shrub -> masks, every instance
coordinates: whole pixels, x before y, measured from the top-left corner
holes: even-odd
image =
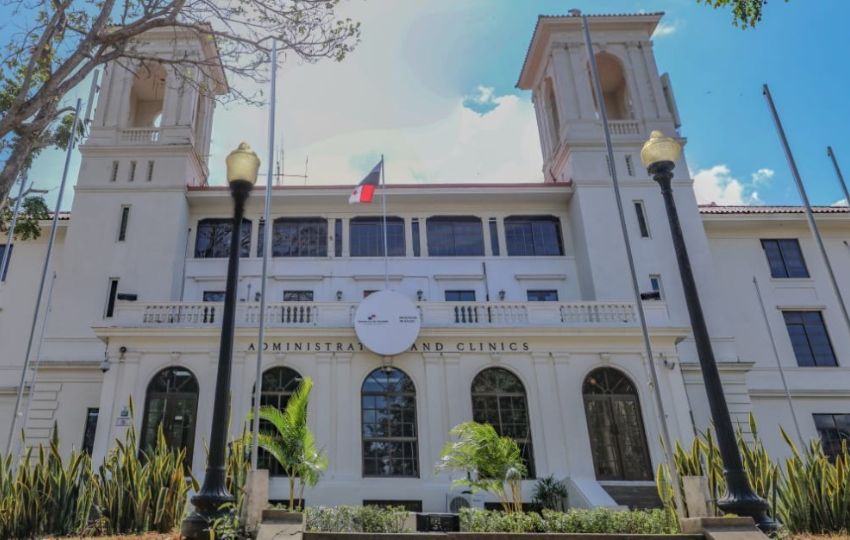
[[[137,451],[135,428],[131,426],[127,432],[124,441],[116,440],[116,446],[107,454],[92,485],[97,513],[99,517],[97,526],[100,532],[115,534],[146,531],[169,532],[180,524],[185,512],[190,487],[197,490],[199,485],[184,466],[185,449],[173,450],[167,445],[161,424],[157,431],[156,447],[143,451]]]
[[[17,470],[13,467],[11,453],[0,460],[0,538],[31,538],[48,534],[67,535],[77,533],[87,522],[92,503],[92,497],[89,487],[92,475],[91,464],[88,454],[72,452],[66,467],[60,455],[57,429],[54,425],[49,447],[38,446],[35,457],[31,446],[24,452]]]
[[[308,507],[305,511],[306,531],[336,532],[394,533],[411,532],[406,530],[404,524],[409,512],[404,507],[352,506],[343,505],[334,507]]]
[[[601,508],[587,510],[575,509],[564,512],[543,510],[542,514],[518,512],[507,513],[466,508],[460,512],[461,530],[465,532],[544,533],[588,533],[611,534],[670,534],[678,532],[678,522],[663,510],[625,511]]]

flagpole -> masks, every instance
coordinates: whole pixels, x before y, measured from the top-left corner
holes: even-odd
[[[671,476],[676,502],[680,515],[684,515],[683,497],[680,491],[679,477],[672,454],[673,448],[668,426],[666,413],[662,399],[661,391],[647,323],[639,287],[636,268],[627,227],[621,193],[616,169],[616,165],[605,103],[603,96],[602,87],[592,43],[587,17],[578,10],[570,10],[573,16],[580,15],[588,60],[591,70],[592,81],[597,99],[607,153],[608,162],[623,240],[625,245],[625,252],[630,274],[635,306],[639,321],[653,387],[656,409],[659,419],[663,444],[666,448],[664,453]]]
[[[76,141],[77,130],[79,125],[82,100],[77,98],[69,139],[66,150],[65,160],[54,212],[44,261],[34,309],[32,322],[25,354],[24,362],[11,422],[6,447],[5,456],[11,452],[14,439],[14,433],[20,411],[20,406],[30,362],[30,356],[40,311],[43,294],[57,229],[60,212],[71,160]],[[32,399],[34,389],[30,387],[30,399]]]
[[[831,160],[838,179],[845,197],[845,204],[850,207],[850,192],[848,192],[848,188],[840,168],[833,150],[831,146],[827,146],[827,153]]]
[[[253,400],[251,470],[256,471],[258,466],[258,448],[260,399],[262,387],[262,366],[264,346],[266,295],[267,273],[268,261],[272,247],[273,225],[270,220],[270,213],[274,167],[275,104],[276,92],[276,77],[277,47],[276,40],[273,40],[271,55],[271,82],[268,133],[268,148],[267,181],[264,205],[264,231],[260,294],[260,308],[258,320],[259,327],[258,334],[256,367]]]
[[[389,289],[388,258],[387,222],[386,209],[386,189],[384,169],[384,157],[382,153],[381,158],[381,183],[382,205],[382,213],[383,217],[382,221],[383,233],[384,260],[385,280],[385,289]]]
[[[763,92],[774,120],[775,126],[783,146],[787,161],[804,206],[809,226],[821,253],[824,263],[847,327],[850,329],[850,318],[830,261],[827,254],[820,232],[813,214],[813,210],[810,203],[792,152],[788,142],[780,119],[767,84],[763,84]]]
[[[0,287],[2,287],[4,282],[4,277],[9,259],[18,217],[23,197],[28,179],[28,173],[26,169],[21,175],[20,179],[21,183],[19,189],[9,228],[7,241],[4,250],[2,260],[0,260]]]

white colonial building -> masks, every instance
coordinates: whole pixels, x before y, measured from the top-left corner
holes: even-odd
[[[590,19],[615,146],[615,163],[607,163],[578,17],[540,17],[517,86],[532,93],[540,129],[544,183],[389,185],[389,287],[409,297],[421,311],[422,330],[409,352],[381,358],[357,342],[352,313],[367,294],[385,288],[379,206],[347,205],[350,186],[276,186],[272,201],[273,237],[261,403],[281,406],[303,377],[315,379],[309,421],[331,464],[320,483],[305,494],[308,505],[394,501],[433,511],[445,510],[452,479],[433,470],[451,427],[466,420],[486,421],[519,441],[529,468],[528,494],[535,479],[553,475],[568,482],[572,506],[616,505],[653,493],[653,470],[663,459],[658,436],[665,421],[673,438],[686,442],[710,421],[661,193],[639,164],[639,150],[652,129],[678,135],[679,121],[669,78],[657,69],[650,38],[662,14],[597,16]],[[132,422],[145,446],[161,422],[171,444],[188,447],[195,475],[203,476],[205,443],[212,423],[212,408],[232,203],[227,188],[209,186],[207,160],[215,95],[228,91],[212,79],[181,87],[166,67],[136,71],[110,66],[103,82],[90,135],[81,148],[82,160],[71,213],[62,217],[31,358],[38,368],[27,376],[22,414],[27,446],[45,442],[55,422],[65,449],[84,447],[99,461]],[[804,438],[820,437],[829,445],[850,432],[850,333],[800,208],[698,207],[684,157],[676,165],[676,200],[732,415],[742,421],[754,411],[771,452],[785,453],[778,426],[794,434],[793,409]],[[0,442],[5,444],[26,347],[47,233],[37,240],[15,243],[0,292]],[[249,200],[241,248],[230,432],[237,437],[251,407],[255,369],[263,198],[259,188]],[[655,359],[645,357],[608,167],[619,173]],[[845,208],[819,209],[817,216],[845,298],[850,298],[850,215]],[[180,53],[215,58],[211,45],[188,34],[179,37]],[[174,50],[174,33],[150,35],[146,47]],[[272,466],[271,498],[284,499],[289,487]],[[659,417],[649,362],[656,363],[665,418]],[[136,415],[129,420],[125,408],[132,397]]]

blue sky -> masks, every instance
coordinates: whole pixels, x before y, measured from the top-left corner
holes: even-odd
[[[763,204],[799,204],[799,199],[761,91],[761,84],[769,83],[813,204],[832,204],[843,198],[824,148],[831,143],[850,176],[850,102],[846,85],[850,80],[846,58],[850,2],[840,0],[769,1],[763,23],[756,29],[733,28],[728,10],[713,10],[690,0],[348,0],[344,13],[362,22],[362,43],[344,63],[324,62],[310,66],[290,60],[279,75],[278,142],[283,139],[286,173],[302,174],[309,155],[309,183],[356,183],[384,152],[388,182],[503,181],[540,181],[541,158],[530,95],[514,87],[538,14],[560,14],[575,6],[587,13],[666,11],[654,48],[660,70],[671,74],[683,123],[681,133],[689,139],[686,150],[699,198],[704,202]],[[231,105],[216,110],[210,163],[212,184],[223,183],[223,158],[241,139],[250,142],[265,160],[266,110],[258,107]],[[51,152],[37,162],[32,173],[41,186],[56,186],[62,156]],[[70,194],[62,207],[70,207]],[[287,183],[304,183],[291,177]]]

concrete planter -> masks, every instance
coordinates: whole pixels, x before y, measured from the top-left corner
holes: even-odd
[[[651,535],[629,534],[567,534],[545,533],[410,533],[392,534],[370,533],[342,533],[308,532],[303,534],[303,540],[424,540],[428,538],[434,539],[438,536],[445,540],[704,540],[704,534]]]
[[[265,523],[286,524],[297,525],[303,525],[304,521],[304,514],[301,512],[293,512],[283,509],[265,508],[262,513],[262,522]]]

